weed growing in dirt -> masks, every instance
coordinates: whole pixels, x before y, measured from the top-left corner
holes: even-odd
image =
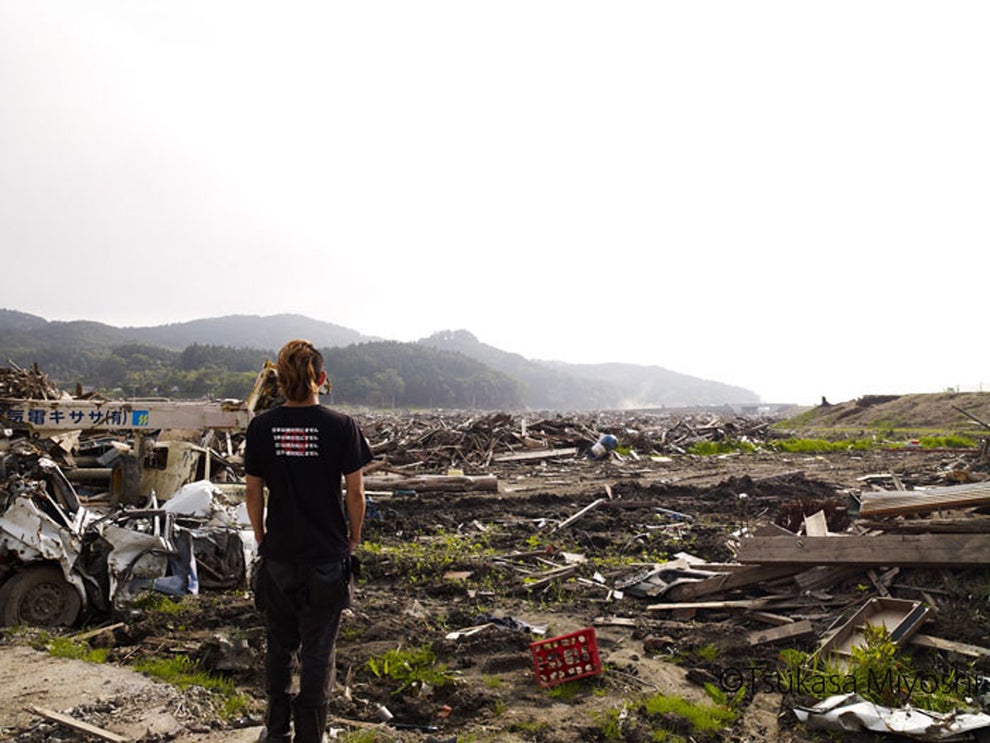
[[[919,443],[922,448],[974,448],[978,445],[971,439],[963,436],[951,435],[945,436],[923,436],[919,439]]]
[[[914,666],[911,658],[900,649],[885,626],[868,624],[863,627],[863,644],[852,647],[846,663],[840,663],[837,658],[810,658],[799,650],[782,651],[779,658],[783,664],[786,679],[801,679],[800,689],[807,690],[815,696],[822,697],[854,691],[866,700],[895,708],[909,703],[912,707],[943,713],[968,707],[962,692],[966,684],[960,684],[955,670],[942,674],[919,672]]]
[[[670,696],[659,694],[642,701],[641,708],[648,717],[663,717],[670,715],[682,718],[687,721],[692,731],[703,732],[714,732],[731,726],[737,716],[737,712],[725,704],[710,704],[690,702],[679,696]]]
[[[250,700],[247,695],[239,693],[234,693],[225,697],[219,712],[220,719],[231,720],[244,716],[247,712],[250,706]]]
[[[400,685],[392,694],[398,694],[410,688],[420,689],[425,685],[439,688],[452,684],[456,677],[443,663],[438,662],[435,652],[426,646],[405,649],[399,648],[387,651],[383,654],[368,660],[368,667],[376,677],[393,681]]]
[[[706,661],[714,661],[719,654],[718,648],[712,644],[707,644],[695,650],[695,653],[699,659]]]
[[[603,741],[619,741],[624,739],[623,728],[623,723],[627,716],[628,709],[624,708],[614,709],[600,710],[592,712],[592,718]]]
[[[130,603],[130,607],[144,611],[150,614],[159,614],[169,616],[177,616],[183,613],[186,608],[182,597],[172,597],[168,595],[156,592],[148,591],[136,598]]]
[[[617,708],[602,710],[592,713],[592,718],[602,741],[626,741],[626,728],[632,726],[646,726],[652,730],[651,739],[657,741],[689,741],[692,735],[706,734],[710,735],[730,727],[738,717],[738,713],[723,697],[711,704],[690,702],[679,696],[657,694]]]
[[[135,669],[150,676],[154,677],[183,689],[194,685],[225,694],[233,693],[234,685],[231,680],[213,675],[198,669],[195,662],[187,656],[179,654],[171,658],[153,658],[140,661],[135,664]]]
[[[803,439],[789,438],[768,442],[767,447],[778,452],[812,454],[834,452],[859,451],[867,451],[878,445],[872,438],[861,438],[848,440],[830,441],[823,439]]]
[[[510,732],[527,733],[537,740],[540,735],[547,733],[551,726],[549,722],[543,721],[520,721],[513,724],[510,728]]]
[[[231,719],[241,715],[251,705],[248,696],[235,692],[234,681],[200,670],[192,659],[184,655],[178,655],[171,658],[154,658],[141,661],[134,665],[136,670],[183,689],[193,686],[201,687],[220,697],[217,714],[223,719]]]
[[[566,702],[572,702],[584,691],[584,685],[578,680],[559,684],[547,690],[547,696],[557,701]]]
[[[367,567],[374,569],[376,563],[382,564],[387,563],[390,571],[400,573],[414,585],[429,583],[445,572],[457,568],[470,568],[482,557],[493,555],[496,550],[487,542],[492,535],[488,532],[469,536],[445,533],[395,545],[385,545],[373,542],[365,542],[363,548],[371,559]]]
[[[64,637],[53,637],[45,644],[45,648],[49,654],[55,657],[76,659],[94,663],[104,663],[108,656],[108,649],[104,648],[92,649],[85,641],[77,641]]]
[[[833,452],[866,451],[876,447],[878,442],[871,438],[862,438],[839,440],[835,441],[817,438],[789,438],[768,442],[764,446],[770,450],[787,453],[814,454]],[[709,456],[736,453],[746,453],[756,451],[758,447],[751,442],[736,440],[723,440],[721,441],[703,441],[690,446],[687,451],[691,454],[701,456]]]
[[[698,442],[687,448],[688,453],[701,456],[708,456],[740,452],[751,452],[755,451],[757,447],[750,442],[735,440],[724,440],[720,441],[704,441]]]
[[[340,640],[347,642],[355,642],[359,640],[366,631],[367,627],[355,624],[349,624],[340,628],[339,634]]]

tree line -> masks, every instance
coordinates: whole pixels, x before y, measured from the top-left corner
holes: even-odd
[[[111,398],[132,397],[165,397],[173,399],[246,399],[266,359],[275,360],[275,351],[194,343],[180,351],[151,345],[126,343],[107,350],[60,346],[29,349],[4,349],[7,358],[38,364],[59,388],[74,391],[79,387]],[[513,409],[523,405],[525,389],[520,381],[463,355],[412,343],[384,341],[321,349],[332,384],[331,403],[377,407]],[[26,351],[31,361],[23,360]]]

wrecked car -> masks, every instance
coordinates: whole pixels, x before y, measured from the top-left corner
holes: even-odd
[[[246,515],[214,502],[220,495],[207,480],[186,484],[163,508],[125,509],[102,514],[83,505],[62,470],[33,443],[23,440],[14,442],[0,460],[0,623],[5,625],[26,624],[38,626],[72,625],[85,615],[110,615],[123,609],[136,595],[148,589],[176,595],[199,592],[200,587],[231,589],[245,586],[254,546]]]
[[[72,625],[87,615],[112,615],[146,589],[176,594],[197,592],[201,588],[235,588],[245,584],[255,546],[245,513],[237,514],[214,479],[226,481],[233,470],[229,460],[236,459],[230,433],[245,430],[254,408],[235,400],[215,402],[113,401],[75,398],[53,389],[44,399],[0,398],[0,623],[45,626]],[[226,456],[204,444],[218,433],[225,436]],[[163,431],[185,432],[199,442],[159,439]],[[259,385],[271,375],[261,374]]]

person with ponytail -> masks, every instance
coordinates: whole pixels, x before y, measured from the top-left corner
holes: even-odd
[[[335,678],[335,645],[342,611],[350,602],[352,555],[360,543],[365,510],[363,468],[373,459],[368,443],[355,421],[349,416],[320,405],[319,392],[328,381],[322,355],[306,340],[291,340],[280,350],[276,366],[279,389],[286,399],[283,404],[254,416],[247,429],[245,454],[246,504],[261,559],[255,580],[255,600],[267,623],[265,680],[268,703],[262,740],[313,743],[323,740],[330,694]],[[292,674],[297,662],[299,674],[298,693],[292,694]]]

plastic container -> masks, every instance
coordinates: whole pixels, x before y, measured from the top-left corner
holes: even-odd
[[[594,628],[586,628],[571,633],[531,643],[530,647],[537,681],[541,687],[551,687],[569,681],[601,673],[602,667]]]
[[[591,447],[588,453],[588,458],[596,460],[604,458],[610,452],[618,446],[618,439],[613,435],[609,434],[605,434]]]

